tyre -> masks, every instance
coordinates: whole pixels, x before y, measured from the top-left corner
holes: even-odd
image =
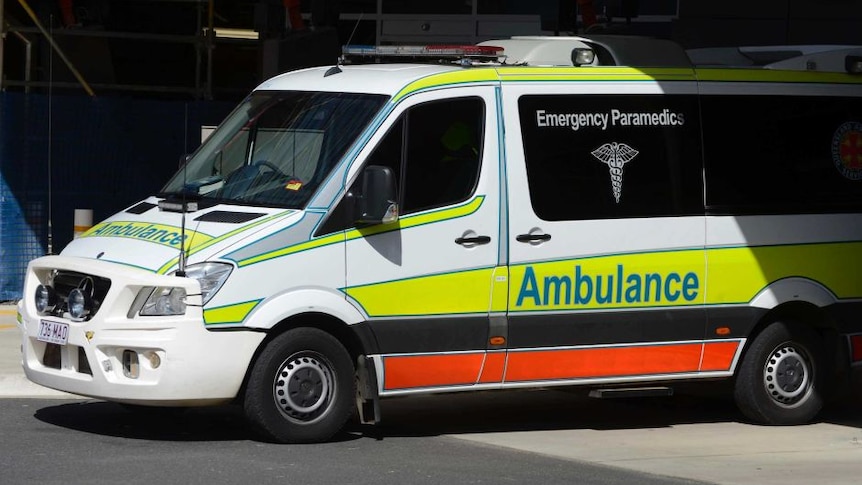
[[[775,322],[766,327],[754,340],[741,361],[735,384],[734,395],[737,406],[746,417],[758,423],[774,425],[800,424],[810,422],[822,408],[825,383],[824,364],[822,340],[813,329],[794,322]]]
[[[244,398],[244,410],[247,420],[265,440],[283,443],[305,443],[326,441],[343,428],[351,412],[354,396],[354,370],[349,354],[341,343],[328,333],[312,328],[297,328],[283,333],[267,344],[252,368]]]

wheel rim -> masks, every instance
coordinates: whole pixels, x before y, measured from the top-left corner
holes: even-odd
[[[327,412],[335,394],[335,389],[333,377],[334,371],[329,361],[320,354],[313,352],[299,352],[286,359],[281,365],[275,376],[273,384],[273,396],[276,404],[281,413],[287,418],[297,422],[306,423],[316,420]]]
[[[812,363],[806,351],[797,344],[788,342],[775,347],[764,367],[763,382],[768,393],[774,401],[782,405],[790,407],[802,402],[806,397],[811,388],[812,380]]]

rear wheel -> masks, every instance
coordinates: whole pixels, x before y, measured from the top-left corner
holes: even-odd
[[[354,394],[354,370],[349,354],[341,343],[328,333],[312,328],[297,328],[278,336],[266,346],[253,367],[245,395],[244,410],[248,420],[265,439],[285,443],[319,442],[329,439],[343,427],[349,417]]]
[[[822,339],[813,329],[794,322],[775,322],[766,327],[754,340],[742,360],[735,384],[734,395],[737,405],[744,415],[757,423],[780,425],[805,423],[811,421],[822,408],[824,383]]]

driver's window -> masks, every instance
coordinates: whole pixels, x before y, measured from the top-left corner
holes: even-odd
[[[411,107],[399,117],[366,160],[363,166],[376,165],[389,167],[398,182],[399,206],[402,215],[460,203],[470,198],[475,190],[479,175],[484,133],[484,101],[477,97],[466,97],[428,102]],[[345,197],[331,213],[329,218],[316,235],[320,235],[354,227],[354,221],[350,220],[350,199]],[[359,195],[359,187],[353,186],[349,192]]]
[[[472,195],[479,176],[484,119],[484,103],[480,98],[470,97],[427,102],[413,107],[404,113],[368,159],[366,165],[387,165],[400,180],[399,188],[401,213],[406,214],[454,204],[467,200]]]

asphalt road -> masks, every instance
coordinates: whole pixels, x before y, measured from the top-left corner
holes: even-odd
[[[351,484],[531,483],[540,484],[690,484],[698,482],[662,477],[469,442],[445,436],[431,436],[398,419],[381,432],[366,434],[358,426],[329,443],[314,445],[276,445],[256,441],[249,434],[236,410],[229,408],[198,409],[171,416],[143,416],[106,402],[29,399],[0,399],[0,465],[4,484],[32,483],[145,484],[163,483],[204,484],[222,483]]]

